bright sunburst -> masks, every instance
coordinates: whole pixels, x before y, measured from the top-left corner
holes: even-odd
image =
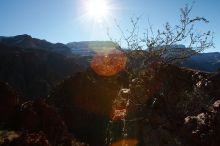
[[[89,17],[96,20],[96,21],[101,22],[108,17],[110,9],[110,7],[108,3],[108,0],[87,0],[85,4],[86,12]]]

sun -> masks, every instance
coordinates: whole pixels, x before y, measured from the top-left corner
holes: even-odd
[[[106,20],[109,14],[110,8],[110,7],[107,0],[87,0],[85,3],[86,12],[89,17],[96,20],[96,21],[100,22],[104,20],[105,18]]]

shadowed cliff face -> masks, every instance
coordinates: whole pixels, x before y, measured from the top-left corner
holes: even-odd
[[[12,85],[21,93],[28,98],[43,98],[47,96],[51,87],[55,86],[56,83],[64,78],[64,77],[74,73],[81,70],[84,70],[87,65],[87,60],[84,58],[77,58],[79,57],[69,58],[64,56],[56,53],[49,52],[45,50],[35,49],[28,49],[12,47],[8,47],[0,43],[0,80],[7,82]]]
[[[14,115],[16,113],[17,107],[19,103],[19,99],[17,94],[15,90],[10,86],[6,83],[2,82],[0,82],[0,118],[1,116],[0,121],[0,123],[3,123],[3,125],[7,125],[8,123]]]
[[[180,131],[184,125],[184,120],[186,116],[198,114],[209,105],[208,104],[220,98],[219,78],[219,74],[201,72],[177,67],[172,65],[154,64],[146,70],[145,74],[130,80],[127,75],[122,72],[120,74],[110,77],[103,77],[99,76],[90,70],[76,74],[62,81],[50,94],[48,101],[58,108],[67,125],[76,137],[92,145],[103,145],[106,137],[106,130],[108,122],[111,118],[113,101],[118,95],[119,90],[122,88],[128,88],[132,91],[130,95],[133,102],[143,106],[137,107],[134,103],[129,106],[127,116],[130,120],[140,118],[134,123],[128,124],[131,137],[138,140],[139,145],[188,145],[189,139],[184,137],[184,134],[190,134],[181,132]],[[120,140],[120,124],[118,124],[118,129],[112,129]]]
[[[122,131],[123,123],[121,118],[114,120],[112,117],[114,102],[119,96],[119,91],[123,88],[128,88],[130,93],[125,97],[131,99],[125,115],[127,132],[127,138],[126,142],[134,142],[141,146],[150,145],[171,146],[190,146],[195,145],[202,146],[208,144],[212,146],[218,145],[219,129],[218,122],[219,124],[219,104],[218,100],[220,96],[220,77],[219,73],[206,73],[166,64],[154,63],[145,70],[144,74],[130,78],[124,71],[120,72],[116,75],[108,77],[99,76],[91,69],[74,74],[64,79],[51,91],[46,103],[40,100],[22,103],[22,101],[18,102],[18,97],[16,92],[8,85],[4,83],[0,84],[1,105],[0,116],[5,118],[1,120],[1,130],[17,130],[14,134],[15,139],[13,141],[19,145],[25,144],[29,141],[29,145],[36,143],[35,138],[39,139],[42,145],[57,145],[59,144],[70,145],[74,140],[68,130],[80,141],[84,141],[92,146],[103,146],[108,135],[107,129],[111,130],[113,137],[113,145],[122,143],[123,139]],[[111,126],[107,127],[111,119]],[[24,133],[28,131],[31,133]]]
[[[80,138],[83,142],[85,140],[91,145],[104,145],[104,140],[106,133],[107,123],[110,118],[111,113],[112,109],[112,102],[117,95],[120,88],[127,84],[126,78],[126,74],[122,73],[118,75],[110,77],[103,77],[99,76],[91,70],[85,71],[87,72],[78,73],[64,80],[56,87],[48,98],[48,102],[53,104],[58,108],[66,123],[69,128],[74,134],[76,138]]]

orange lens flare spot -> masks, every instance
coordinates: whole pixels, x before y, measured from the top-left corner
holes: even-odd
[[[102,53],[98,54],[95,55],[91,63],[91,67],[98,75],[105,76],[111,76],[116,74],[125,68],[127,59],[126,55],[122,51],[115,49],[106,54]]]
[[[138,144],[138,140],[134,139],[125,139],[118,141],[112,144],[111,146],[136,146]]]

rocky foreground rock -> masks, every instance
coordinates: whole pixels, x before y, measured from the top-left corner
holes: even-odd
[[[0,110],[1,120],[1,145],[50,145],[54,146],[61,145],[84,145],[86,144],[76,142],[75,138],[92,146],[118,145],[124,143],[120,141],[134,143],[139,146],[146,146],[150,145],[159,146],[218,146],[220,133],[219,121],[220,117],[219,113],[220,97],[220,73],[208,73],[176,67],[172,65],[154,64],[148,68],[144,74],[131,78],[124,71],[114,76],[108,77],[99,76],[91,70],[75,74],[67,78],[58,84],[53,90],[46,101],[39,100],[33,101],[22,101],[8,84],[1,83],[0,90],[0,104],[6,106],[1,106]],[[114,114],[119,115],[118,118],[112,118]]]
[[[97,76],[92,70],[74,75],[62,81],[51,93],[48,100],[55,106],[60,109],[60,113],[66,122],[70,130],[80,139],[87,142],[91,145],[105,145],[105,139],[113,139],[112,144],[123,138],[128,138],[138,140],[140,146],[151,145],[161,146],[166,145],[168,146],[173,145],[204,145],[196,143],[189,138],[191,134],[190,130],[186,133],[185,118],[189,116],[193,116],[201,113],[204,109],[207,110],[209,106],[219,99],[220,95],[220,89],[219,85],[220,81],[220,73],[209,73],[192,70],[171,65],[156,63],[148,68],[144,75],[137,76],[136,78],[130,79],[126,73],[122,72],[109,78]],[[112,120],[112,113],[114,113],[112,107],[115,100],[119,95],[119,91],[124,88],[128,88],[131,91],[129,96],[130,104],[127,110],[126,120],[127,136],[123,137],[123,119]],[[125,110],[119,108],[118,113]],[[214,146],[217,144],[215,143],[210,143]],[[109,127],[109,122],[111,126]]]
[[[85,144],[77,142],[74,138],[72,134],[69,133],[65,123],[55,109],[47,104],[42,100],[32,101],[20,102],[16,93],[8,84],[1,82],[0,85],[0,99],[1,107],[0,113],[1,117],[0,126],[0,145],[3,146],[51,146],[63,145],[68,146],[84,146]]]

